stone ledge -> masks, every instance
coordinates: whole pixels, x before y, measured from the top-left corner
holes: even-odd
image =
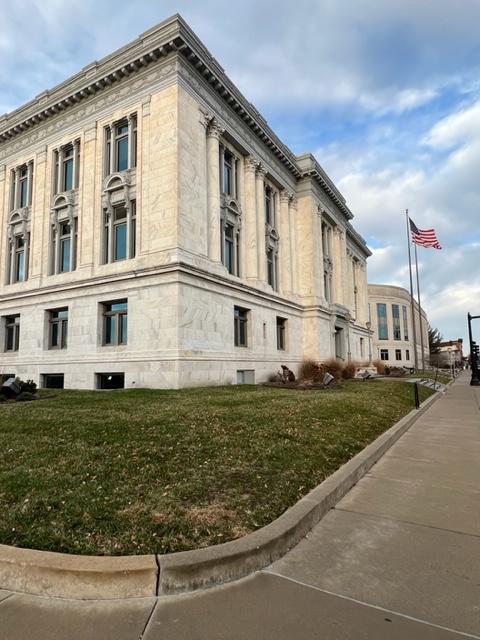
[[[263,568],[284,555],[300,541],[308,532],[364,475],[439,397],[438,392],[422,404],[419,410],[414,410],[378,438],[272,523],[238,540],[199,550],[155,556],[99,557],[69,555],[10,547],[0,544],[0,588],[10,591],[59,598],[107,600],[172,595],[205,588],[238,579]]]

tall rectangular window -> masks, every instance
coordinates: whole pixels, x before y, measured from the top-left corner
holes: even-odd
[[[238,307],[234,307],[234,342],[235,346],[240,347],[247,347],[247,332],[248,310]]]
[[[401,349],[395,349],[395,357],[396,361],[401,361],[402,359]]]
[[[136,113],[109,126],[106,129],[105,158],[105,175],[108,175],[136,167],[137,151],[137,120]]]
[[[50,273],[55,274],[66,273],[75,270],[76,266],[76,258],[78,227],[78,219],[73,217],[73,225],[67,215],[67,210],[60,207],[54,209],[53,215],[57,218],[64,218],[51,225],[51,260]]]
[[[287,321],[285,318],[277,317],[276,320],[276,328],[277,346],[277,350],[286,350],[286,327]]]
[[[14,282],[21,282],[25,280],[25,242],[22,236],[16,236],[14,240]]]
[[[104,240],[105,262],[112,262],[135,258],[136,248],[136,201],[131,201],[128,209],[124,203],[114,207],[109,211],[105,210],[104,231]]]
[[[33,160],[28,163],[17,167],[11,171],[10,211],[13,211],[17,209],[28,207],[32,204],[33,171]]]
[[[73,148],[70,148],[65,151],[65,155],[63,165],[63,179],[62,181],[63,191],[67,191],[73,189],[74,182],[73,179],[73,158],[74,152]]]
[[[380,352],[380,357],[381,361],[388,361],[389,359],[389,354],[388,349],[381,349]]]
[[[49,349],[63,349],[67,347],[68,329],[68,308],[62,308],[64,309],[53,310],[49,312],[49,323],[50,327],[49,338]]]
[[[408,326],[408,321],[407,308],[406,306],[402,306],[403,320],[404,340],[408,341],[409,337]]]
[[[405,355],[406,360],[409,361],[410,359],[410,350],[406,350]]]
[[[222,162],[221,171],[221,191],[226,195],[228,195],[236,199],[238,198],[238,160],[230,150],[222,146],[221,149],[221,164]]]
[[[384,303],[377,303],[377,309],[378,331],[378,335],[379,339],[384,340],[388,339],[387,309],[386,304]]]
[[[277,290],[278,281],[277,264],[277,256],[274,248],[270,247],[266,251],[267,273],[267,281],[269,285],[271,285],[274,290]]]
[[[239,200],[239,169],[240,161],[234,152],[220,142],[219,169],[221,204],[220,235],[221,259],[228,272],[235,276],[240,277],[240,245],[241,223],[241,206]]]
[[[76,141],[63,146],[54,151],[54,194],[60,194],[78,188],[78,180],[80,149],[80,140]]]
[[[12,234],[9,238],[8,261],[6,275],[6,282],[9,284],[26,281],[28,279],[29,245],[29,233],[23,236],[20,226],[13,223],[10,226]]]
[[[20,173],[19,182],[19,207],[21,208],[25,207],[29,205],[29,189],[28,172],[26,167],[21,169]]]
[[[265,215],[266,249],[266,275],[268,284],[270,284],[274,290],[278,290],[278,278],[277,257],[279,245],[279,235],[276,228],[276,208],[277,192],[266,183],[264,191]]]
[[[265,219],[266,223],[272,227],[276,227],[276,194],[268,185],[265,189]]]
[[[399,304],[392,304],[392,309],[393,331],[393,336],[394,340],[401,340],[400,314],[399,308]]]
[[[234,212],[227,210],[228,221],[225,224],[222,219],[221,228],[221,234],[223,238],[222,251],[222,261],[230,274],[238,276],[240,275],[240,232],[239,219]]]
[[[18,351],[19,347],[20,327],[20,314],[16,315],[10,316],[5,317],[5,351]]]
[[[103,304],[103,320],[104,324],[103,339],[103,344],[109,346],[127,344],[128,314],[128,304],[127,300],[118,300],[120,301],[111,302]]]

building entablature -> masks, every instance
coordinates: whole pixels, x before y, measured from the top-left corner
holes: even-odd
[[[205,80],[249,128],[270,150],[297,180],[302,175],[293,153],[276,136],[259,113],[234,86],[221,67],[194,34],[178,14],[169,20],[143,34],[132,43],[100,61],[92,63],[70,79],[54,88],[44,92],[22,107],[13,112],[0,117],[0,141],[6,141],[51,118],[97,93],[106,89],[161,59],[173,54],[180,54]]]
[[[321,189],[343,214],[347,221],[353,219],[353,214],[347,206],[345,199],[312,154],[306,153],[297,157],[297,162],[302,172],[302,178],[311,178]]]
[[[347,223],[346,229],[347,237],[349,240],[359,252],[362,259],[366,259],[366,258],[371,256],[372,252],[368,248],[365,241],[362,236],[356,232],[350,223]]]

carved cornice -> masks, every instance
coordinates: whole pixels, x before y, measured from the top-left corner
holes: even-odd
[[[361,253],[365,258],[371,256],[372,252],[368,248],[365,241],[361,235],[357,233],[351,224],[347,222],[346,229],[347,240],[352,241],[361,252]]]
[[[45,91],[30,102],[11,113],[0,117],[0,143],[13,139],[61,114],[70,114],[73,108],[90,103],[92,96],[100,96],[104,90],[119,84],[118,94],[127,91],[137,92],[139,87],[135,79],[138,73],[147,68],[154,67],[160,61],[172,56],[181,57],[222,99],[228,106],[251,130],[256,138],[260,139],[289,171],[297,178],[301,176],[294,154],[280,140],[268,126],[264,118],[243,96],[228,78],[223,69],[179,15],[176,15],[141,35],[133,42],[103,59],[89,65],[76,75],[50,90]],[[134,78],[134,82],[124,83],[126,79]],[[111,99],[112,105],[118,100],[118,96]]]
[[[126,97],[136,96],[141,89],[145,89],[157,83],[172,73],[174,69],[174,63],[159,68],[145,75],[138,77],[135,82],[124,83],[102,95],[94,96],[93,100],[83,105],[77,105],[65,113],[51,115],[51,120],[45,122],[43,126],[20,131],[2,144],[1,119],[0,120],[0,159],[15,153],[24,148],[39,142],[58,132],[63,133],[69,127],[77,124],[84,125],[85,120],[92,119],[101,111],[113,107]],[[93,127],[88,130],[88,141],[95,139],[96,134]]]

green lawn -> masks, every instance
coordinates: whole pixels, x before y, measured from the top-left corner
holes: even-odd
[[[70,553],[100,555],[122,555],[170,552],[198,548],[238,538],[272,521],[414,407],[412,384],[378,381],[345,383],[341,388],[303,391],[257,386],[233,386],[170,391],[146,390],[40,392],[43,398],[34,402],[0,404],[0,544]],[[433,392],[420,387],[422,401]]]

